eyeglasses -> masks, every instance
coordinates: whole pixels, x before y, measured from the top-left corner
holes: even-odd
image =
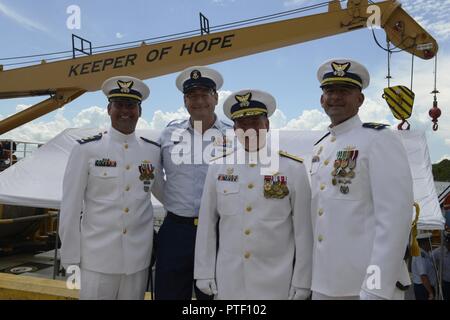
[[[190,100],[194,100],[198,99],[205,100],[209,98],[209,97],[213,95],[214,94],[210,91],[211,92],[201,93],[187,93],[186,92],[185,97]]]

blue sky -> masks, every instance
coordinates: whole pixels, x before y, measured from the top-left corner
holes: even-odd
[[[0,58],[67,50],[71,50],[71,34],[74,33],[91,41],[96,46],[147,38],[195,29],[199,28],[198,13],[202,12],[209,18],[211,26],[270,14],[321,2],[302,0],[204,0],[186,1],[178,0],[156,1],[86,1],[44,0],[39,1],[23,0],[0,0]],[[274,95],[278,104],[278,109],[272,120],[272,127],[322,130],[326,128],[328,121],[320,106],[319,100],[321,92],[316,79],[317,68],[324,61],[334,57],[350,57],[366,65],[371,73],[371,85],[366,91],[366,103],[360,113],[364,121],[379,121],[392,124],[396,124],[385,102],[381,98],[382,90],[386,85],[386,53],[377,47],[369,30],[361,30],[341,35],[279,49],[211,65],[223,75],[225,81],[220,93],[218,115],[222,116],[221,101],[233,91],[249,87],[265,90]],[[403,7],[422,24],[438,41],[440,45],[438,83],[440,107],[443,112],[439,132],[432,132],[428,111],[432,105],[433,75],[433,62],[416,59],[414,90],[416,94],[416,101],[411,121],[413,129],[426,130],[432,162],[436,162],[445,157],[450,159],[450,116],[448,110],[450,103],[450,74],[445,70],[450,70],[450,0],[402,0]],[[94,127],[107,125],[109,120],[105,111],[106,101],[100,91],[87,93],[61,109],[51,113],[2,136],[26,140],[46,141],[68,127]],[[138,127],[161,129],[171,119],[186,116],[181,93],[175,87],[176,73],[146,80],[151,90],[150,98],[143,105],[143,116]],[[393,84],[409,85],[411,58],[409,54],[400,53],[393,56]],[[38,98],[0,100],[0,119],[12,114],[44,99]],[[81,30],[70,30],[65,26],[69,14],[65,12],[70,5],[78,5],[81,11]],[[378,37],[384,40],[384,32],[378,31]]]

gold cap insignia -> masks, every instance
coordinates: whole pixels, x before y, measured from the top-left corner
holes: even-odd
[[[342,64],[336,62],[332,62],[332,66],[334,73],[334,75],[341,77],[345,76],[347,72],[351,65],[351,63],[349,62]]]
[[[193,70],[190,75],[190,78],[194,80],[196,80],[200,78],[201,76],[201,74],[199,70]]]
[[[124,81],[118,80],[117,83],[119,87],[121,92],[124,93],[129,93],[131,88],[132,88],[134,82],[132,81]]]
[[[240,103],[240,107],[245,107],[249,106],[250,102],[248,101],[251,100],[252,94],[253,93],[249,92],[244,95],[235,95],[235,99]]]

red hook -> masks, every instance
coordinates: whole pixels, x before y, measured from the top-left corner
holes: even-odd
[[[438,130],[438,119],[441,115],[441,110],[439,109],[437,100],[436,99],[433,103],[433,107],[429,110],[429,115],[432,119],[433,125],[433,130],[436,131]]]

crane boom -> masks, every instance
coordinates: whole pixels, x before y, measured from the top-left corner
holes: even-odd
[[[329,3],[327,12],[285,20],[176,40],[149,45],[144,43],[137,47],[46,63],[9,70],[0,71],[0,99],[51,94],[50,98],[6,119],[0,121],[0,135],[12,129],[60,107],[86,92],[99,90],[104,80],[110,77],[124,74],[143,79],[152,78],[181,70],[191,65],[205,65],[339,34],[366,27],[368,19],[372,13],[367,13],[369,5],[367,0],[349,0],[346,8],[341,7],[340,1],[334,0]],[[435,39],[430,35],[410,16],[403,10],[397,1],[389,0],[375,4],[381,11],[381,25],[391,42],[396,46],[424,59],[430,59],[437,53],[438,45]]]

